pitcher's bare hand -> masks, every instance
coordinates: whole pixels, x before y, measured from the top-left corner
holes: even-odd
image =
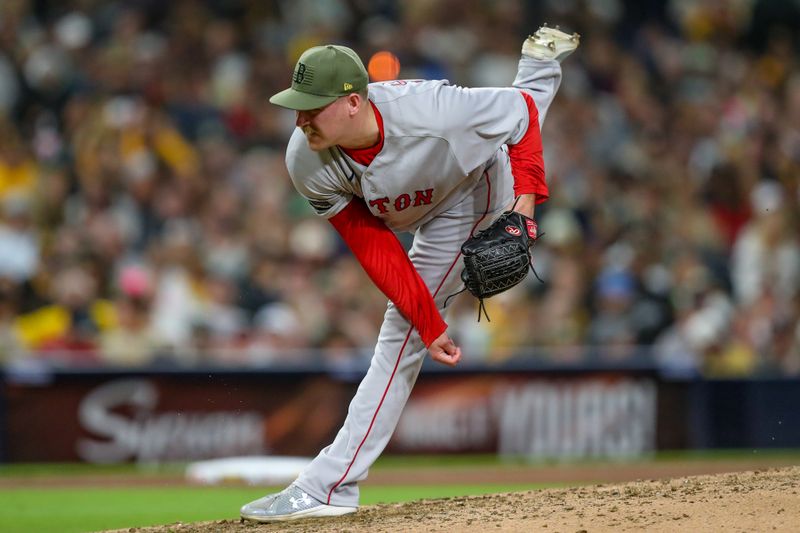
[[[439,363],[450,366],[454,366],[461,360],[461,349],[457,346],[455,344],[445,332],[440,335],[437,339],[432,342],[428,349],[433,360]]]

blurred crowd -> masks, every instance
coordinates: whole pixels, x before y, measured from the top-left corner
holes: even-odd
[[[536,211],[544,236],[534,247],[534,264],[543,284],[530,275],[524,285],[486,301],[491,322],[477,320],[476,301],[463,294],[456,299],[448,322],[468,359],[497,362],[520,359],[556,364],[656,364],[666,370],[714,376],[800,375],[800,6],[776,0],[582,0],[271,0],[5,0],[0,3],[0,364],[39,361],[68,365],[268,365],[312,362],[343,366],[369,359],[386,304],[332,229],[293,190],[283,163],[284,149],[295,119],[292,113],[269,105],[267,98],[287,85],[294,61],[306,47],[327,42],[350,44],[366,60],[386,49],[399,56],[402,78],[443,78],[465,86],[506,86],[513,80],[523,38],[545,21],[582,33],[582,47],[564,63],[564,81],[542,132],[551,200]]]

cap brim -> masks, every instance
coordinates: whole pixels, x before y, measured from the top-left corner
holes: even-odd
[[[288,88],[270,97],[269,101],[273,104],[290,109],[302,111],[314,109],[326,106],[336,100],[339,96],[322,96],[305,93],[296,90],[292,88]]]

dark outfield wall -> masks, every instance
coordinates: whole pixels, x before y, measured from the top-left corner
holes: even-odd
[[[665,380],[652,370],[474,370],[461,371],[423,371],[388,449],[395,453],[495,453],[545,459],[636,458],[661,449],[800,447],[800,381],[733,381]],[[233,372],[216,370],[201,372],[82,373],[66,372],[6,375],[0,383],[0,456],[4,462],[81,461],[97,463],[178,461],[249,454],[312,455],[331,441],[342,422],[361,374],[335,374],[320,372]]]

